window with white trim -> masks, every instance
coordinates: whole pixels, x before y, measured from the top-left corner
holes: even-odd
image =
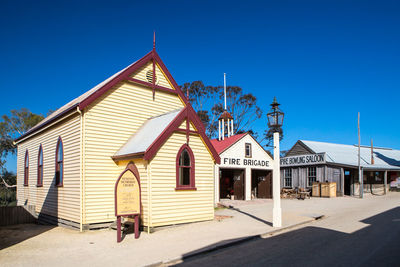
[[[245,143],[245,157],[247,158],[251,158],[252,156],[252,154],[251,143]]]
[[[315,183],[316,181],[316,167],[308,167],[308,186],[311,187],[314,181]]]
[[[286,169],[284,169],[284,187],[292,187],[292,169],[290,168]]]

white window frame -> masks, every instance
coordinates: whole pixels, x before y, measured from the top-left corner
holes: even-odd
[[[317,181],[316,177],[317,172],[316,167],[308,167],[307,169],[307,173],[308,187],[312,187],[313,182],[316,182]],[[310,173],[312,174],[314,175],[310,175]],[[311,178],[313,179],[310,179]]]
[[[288,169],[284,169],[284,187],[288,187],[292,188],[292,169],[290,168],[286,168]],[[290,184],[287,182],[290,181]]]

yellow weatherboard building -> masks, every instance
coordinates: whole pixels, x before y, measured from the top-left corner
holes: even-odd
[[[219,156],[205,134],[204,126],[157,53],[154,49],[142,58],[57,110],[15,141],[18,149],[17,172],[17,195],[18,205],[34,205],[40,220],[60,224],[66,224],[82,229],[92,229],[106,226],[115,221],[114,198],[114,190],[115,182],[131,161],[139,170],[141,190],[141,210],[140,224],[146,228],[214,219],[214,182],[213,171],[214,163],[219,163]]]

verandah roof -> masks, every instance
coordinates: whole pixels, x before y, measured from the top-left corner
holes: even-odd
[[[183,109],[175,110],[149,119],[142,125],[136,133],[132,135],[128,141],[115,153],[113,157],[114,159],[126,157],[132,155],[143,153],[152,145],[166,128],[167,128]]]

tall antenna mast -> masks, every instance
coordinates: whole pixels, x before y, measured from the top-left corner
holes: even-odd
[[[227,110],[226,97],[226,73],[224,73],[224,109]]]

